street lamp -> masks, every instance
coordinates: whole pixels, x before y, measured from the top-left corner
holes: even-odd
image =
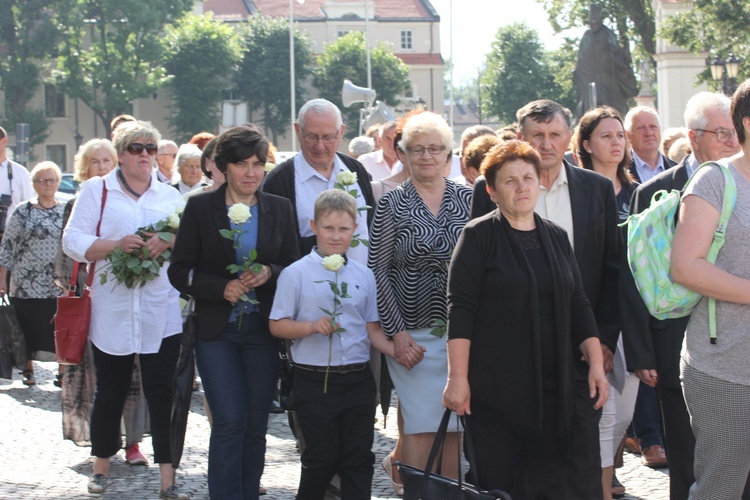
[[[736,80],[739,73],[740,61],[732,52],[727,59],[723,60],[717,56],[708,60],[708,65],[711,72],[712,79],[717,82],[721,82],[722,86],[722,90],[725,94],[730,95],[736,90],[737,83]]]

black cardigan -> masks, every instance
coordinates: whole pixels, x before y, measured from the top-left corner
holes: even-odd
[[[294,208],[294,218],[295,228],[299,227],[296,208],[296,196],[294,176],[294,157],[293,157],[278,165],[268,173],[264,180],[261,188],[265,192],[286,198],[291,201]],[[371,207],[367,212],[367,223],[370,228],[374,214],[375,203],[370,182],[371,177],[362,164],[353,158],[337,152],[338,158],[344,163],[349,170],[357,174],[357,181],[366,204]],[[299,237],[300,255],[307,255],[316,244],[316,237],[314,236]]]
[[[542,380],[540,338],[538,321],[539,303],[533,271],[507,220],[497,210],[467,223],[458,241],[450,266],[448,284],[448,340],[463,338],[471,341],[468,377],[472,399],[496,409],[503,417],[504,423],[523,431],[538,433],[542,427]],[[575,366],[582,363],[579,345],[589,337],[598,337],[596,322],[588,300],[584,294],[577,263],[565,231],[558,225],[534,214],[541,245],[552,272],[554,291],[555,330],[558,350],[558,433],[565,435],[574,412]]]
[[[196,301],[197,325],[197,336],[202,339],[213,339],[221,333],[229,318],[233,306],[224,297],[224,291],[228,282],[237,277],[226,269],[229,264],[236,264],[236,253],[231,241],[219,235],[219,229],[230,229],[226,201],[226,184],[217,190],[192,196],[187,203],[175,242],[168,274],[171,283],[178,290],[193,297]],[[258,191],[258,237],[256,262],[270,266],[272,274],[268,281],[255,290],[263,318],[267,323],[272,305],[278,277],[283,268],[299,259],[298,234],[291,203],[286,199]],[[192,286],[187,285],[190,269],[195,269]]]

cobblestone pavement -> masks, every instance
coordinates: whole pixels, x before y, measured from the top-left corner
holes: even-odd
[[[23,385],[18,374],[12,381],[0,379],[0,499],[75,499],[89,497],[100,497],[106,499],[158,499],[159,477],[157,466],[129,466],[124,460],[123,451],[112,459],[109,487],[105,495],[89,495],[86,488],[90,467],[90,449],[62,440],[60,401],[60,390],[52,384],[57,367],[56,363],[35,363],[37,385],[29,388]],[[299,478],[299,460],[295,448],[295,442],[287,425],[286,415],[270,415],[266,464],[262,483],[268,490],[267,500],[289,500],[294,498]],[[208,499],[206,479],[209,427],[202,404],[202,393],[194,393],[181,468],[177,471],[178,483],[196,499]],[[666,470],[653,470],[641,465],[639,458],[626,453],[624,468],[617,470],[618,477],[628,490],[627,499],[663,500],[668,498],[668,475]],[[379,463],[395,443],[395,408],[392,404],[385,430],[381,413],[375,426],[375,444],[376,464],[373,482],[373,499],[396,499],[391,490],[389,481]],[[148,436],[140,446],[147,458],[153,453]]]

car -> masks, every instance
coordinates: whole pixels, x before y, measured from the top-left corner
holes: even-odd
[[[58,192],[66,193],[70,195],[75,195],[77,191],[79,186],[79,182],[73,179],[74,173],[63,173],[60,185],[58,188]]]

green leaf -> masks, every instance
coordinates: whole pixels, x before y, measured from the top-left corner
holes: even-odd
[[[334,315],[334,313],[322,307],[318,307],[327,315],[333,317]]]
[[[235,264],[231,264],[226,267],[227,271],[228,270],[233,274],[237,274],[241,269],[241,267]]]
[[[249,258],[251,261],[255,261],[257,257],[257,250],[255,249],[251,249],[249,253]]]
[[[127,264],[127,268],[135,272],[137,268],[139,271],[142,266],[143,261],[137,257],[133,256],[128,259]]]
[[[350,248],[354,248],[358,246],[360,243],[359,239],[356,238],[356,234],[355,236],[350,243]]]
[[[347,298],[349,297],[347,293],[348,285],[346,282],[342,282],[341,285],[341,297],[343,298]]]
[[[169,232],[161,232],[161,230],[158,234],[158,237],[164,241],[170,243],[173,235]]]
[[[331,289],[335,297],[340,295],[340,292],[338,286],[335,282],[329,282],[330,286]]]
[[[263,264],[259,264],[255,263],[257,264],[253,264],[251,268],[253,273],[257,274],[261,272],[263,268]]]
[[[219,232],[221,236],[227,239],[233,240],[234,238],[234,231],[232,230],[224,229],[220,229]]]

